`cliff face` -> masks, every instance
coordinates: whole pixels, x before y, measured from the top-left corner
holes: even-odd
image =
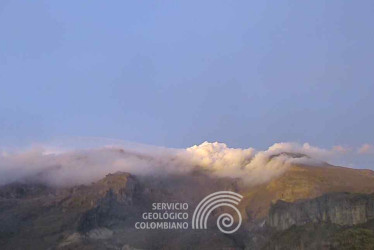
[[[374,194],[360,194],[338,193],[330,193],[314,199],[298,201],[293,203],[289,203],[284,201],[278,201],[271,206],[267,220],[267,225],[278,230],[284,230],[289,228],[294,225],[298,226],[310,223],[331,223],[339,225],[355,225],[364,223],[374,218]]]

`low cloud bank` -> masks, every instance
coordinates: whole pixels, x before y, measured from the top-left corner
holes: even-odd
[[[66,150],[48,147],[36,147],[20,152],[12,152],[0,151],[0,185],[6,184],[17,181],[39,181],[50,185],[65,186],[80,184],[86,184],[103,178],[106,174],[121,171],[129,172],[136,175],[150,175],[183,174],[198,169],[204,170],[214,176],[241,178],[249,184],[260,184],[280,175],[293,164],[301,164],[316,165],[321,164],[325,161],[335,161],[354,152],[338,145],[329,150],[314,147],[306,143],[302,145],[295,143],[277,143],[263,151],[258,151],[252,148],[243,149],[237,148],[229,148],[226,144],[217,142],[211,143],[205,142],[185,149],[174,149],[148,146],[138,147],[107,146],[94,149]],[[367,144],[357,150],[356,154],[371,153],[371,146]]]

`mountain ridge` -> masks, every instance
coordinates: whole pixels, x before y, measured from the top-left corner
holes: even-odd
[[[70,187],[54,187],[33,183],[14,183],[0,187],[0,243],[7,249],[46,249],[50,248],[69,249],[121,249],[122,247],[144,249],[166,249],[172,246],[184,249],[187,245],[209,249],[218,249],[224,247],[234,249],[258,249],[265,245],[271,235],[276,234],[272,228],[278,227],[265,222],[271,217],[273,207],[282,202],[293,205],[308,200],[312,200],[327,193],[346,192],[367,194],[374,192],[374,172],[369,170],[358,170],[328,165],[322,166],[292,165],[286,172],[266,183],[250,187],[241,178],[214,177],[204,171],[181,175],[135,176],[129,173],[121,172],[109,174],[100,180],[89,185],[81,185]],[[189,215],[202,198],[211,193],[224,190],[237,192],[245,196],[238,206],[243,218],[243,225],[232,237],[218,232],[215,224],[209,222],[209,228],[204,233],[188,230],[181,232],[175,231],[140,231],[134,229],[134,223],[141,218],[142,212],[149,211],[152,202],[186,202],[190,204]],[[291,225],[279,228],[286,232]]]

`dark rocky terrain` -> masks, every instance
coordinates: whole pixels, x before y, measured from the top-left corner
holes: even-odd
[[[128,173],[113,173],[92,184],[70,187],[54,187],[28,182],[8,184],[0,188],[0,249],[374,249],[374,194],[374,173],[368,170],[356,170],[327,165],[323,167],[299,166],[292,167],[281,176],[267,183],[255,186],[248,186],[242,179],[212,177],[204,172],[194,172],[187,175],[149,176],[134,176]],[[190,206],[188,212],[191,218],[195,207],[203,197],[213,192],[227,190],[238,192],[245,197],[238,206],[244,221],[238,231],[230,235],[223,234],[216,228],[215,219],[220,211],[216,211],[210,219],[208,230],[137,230],[134,226],[135,222],[141,220],[142,213],[151,211],[152,202],[187,202]]]
[[[292,203],[285,202],[280,200],[275,203],[271,208],[268,217],[267,224],[272,227],[278,230],[285,230],[294,225],[298,226],[310,223],[330,223],[338,225],[348,225],[348,226],[366,223],[370,220],[374,219],[374,194],[361,194],[339,193],[330,193],[311,200],[303,200]]]
[[[272,235],[270,239],[264,248],[267,249],[374,249],[374,194],[331,193],[312,199],[299,201],[291,203],[280,201],[272,205],[267,220],[267,225],[276,231]]]

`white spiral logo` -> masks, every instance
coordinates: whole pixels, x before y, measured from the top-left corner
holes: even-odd
[[[207,229],[207,224],[208,218],[212,211],[217,208],[224,206],[231,207],[238,215],[239,220],[238,224],[234,229],[230,230],[226,230],[221,227],[221,223],[224,228],[228,228],[232,226],[234,222],[234,219],[232,215],[228,213],[224,213],[220,215],[217,219],[217,226],[221,232],[228,234],[233,233],[238,230],[240,226],[242,221],[242,217],[240,212],[235,205],[238,205],[241,200],[243,196],[237,193],[229,191],[220,191],[211,194],[207,196],[199,203],[194,212],[192,219],[192,229]]]

